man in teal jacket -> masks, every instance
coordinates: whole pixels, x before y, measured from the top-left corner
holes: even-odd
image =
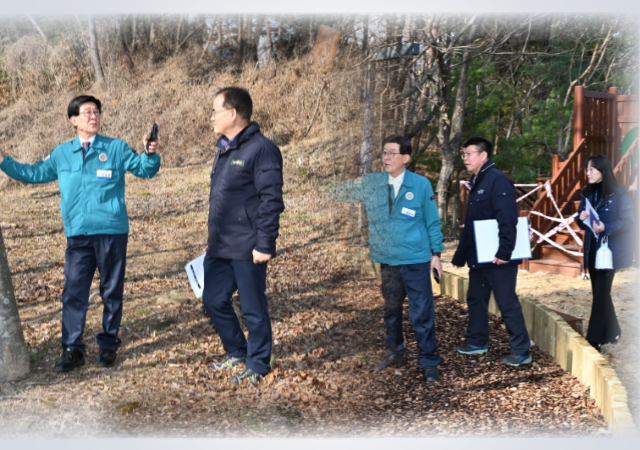
[[[82,341],[91,284],[97,266],[100,273],[100,294],[103,301],[103,332],[97,336],[100,352],[96,363],[102,367],[111,367],[115,362],[121,341],[117,336],[122,316],[122,305],[129,225],[125,202],[125,174],[128,170],[138,177],[151,178],[159,171],[161,157],[156,153],[157,142],[148,143],[148,136],[143,139],[146,151],[140,156],[123,141],[98,135],[101,116],[101,102],[94,97],[83,95],[73,99],[68,106],[68,118],[79,134],[76,138],[55,148],[48,157],[34,165],[20,164],[0,153],[0,168],[9,176],[25,183],[45,183],[58,180],[61,197],[60,206],[67,242],[65,258],[62,322],[62,357],[53,368],[58,372],[67,372],[84,364],[85,345]]]
[[[404,169],[411,158],[411,142],[406,138],[395,134],[385,139],[382,153],[384,172],[370,174],[364,177],[339,184],[336,192],[337,200],[343,202],[362,203],[366,204],[369,227],[369,242],[371,259],[381,264],[382,291],[385,302],[384,309],[384,318],[386,326],[386,356],[373,366],[374,370],[380,370],[390,366],[398,367],[403,365],[405,349],[402,325],[402,305],[406,296],[409,301],[409,309],[419,350],[419,361],[424,371],[425,382],[434,382],[439,376],[437,368],[441,358],[436,354],[435,312],[430,273],[432,266],[441,275],[440,253],[443,248],[441,226],[435,196],[429,180]]]

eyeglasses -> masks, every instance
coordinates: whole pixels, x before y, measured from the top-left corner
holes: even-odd
[[[389,152],[383,151],[381,155],[383,159],[384,158],[387,157],[391,158],[394,158],[395,156],[401,154],[398,152]]]
[[[87,110],[85,111],[80,111],[79,114],[84,116],[85,118],[89,118],[93,115],[97,116],[95,117],[99,117],[101,116],[101,112],[97,110]]]
[[[231,109],[226,109],[217,111],[213,110],[212,113],[212,118],[215,119],[218,114],[228,111],[235,108],[229,108]]]
[[[473,153],[479,153],[479,151],[475,150],[473,151],[463,152],[461,155],[461,157],[463,160],[468,157]]]

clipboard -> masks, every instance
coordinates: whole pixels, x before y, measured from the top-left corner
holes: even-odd
[[[499,248],[499,233],[497,220],[491,219],[489,220],[482,220],[474,221],[474,229],[476,246],[477,258],[478,263],[492,263]],[[530,242],[529,225],[528,217],[519,217],[517,227],[516,244],[511,256],[511,260],[531,259],[532,255]]]

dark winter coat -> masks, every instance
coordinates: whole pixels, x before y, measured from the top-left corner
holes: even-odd
[[[252,253],[254,249],[276,256],[276,240],[279,235],[279,216],[284,211],[283,194],[282,157],[279,148],[260,133],[259,124],[252,122],[233,139],[230,147],[225,150],[222,137],[216,145],[220,149],[215,157],[211,174],[210,206],[208,224],[209,232],[207,254],[212,257],[237,260],[253,260]]]
[[[588,199],[596,211],[600,219],[605,224],[605,229],[596,242],[596,248],[592,250],[597,252],[601,245],[603,236],[608,236],[608,246],[612,253],[614,270],[632,265],[634,250],[634,238],[633,233],[635,220],[632,201],[626,191],[618,187],[613,194],[606,195],[594,203],[594,195],[598,187],[597,184],[589,184],[581,193],[581,201],[578,212],[579,215],[586,207],[585,199]],[[577,220],[578,225],[585,231],[584,252],[584,267],[588,267],[592,233],[591,229],[581,221]]]
[[[516,229],[519,215],[516,202],[515,189],[513,183],[506,175],[496,168],[492,160],[488,160],[482,167],[479,173],[471,179],[472,187],[469,194],[464,226],[459,244],[452,260],[453,265],[461,267],[466,264],[471,268],[498,267],[492,263],[477,263],[476,240],[474,230],[474,221],[496,219],[498,223],[499,237],[499,247],[495,257],[505,261],[509,261],[516,244]],[[520,264],[522,260],[513,260],[503,266]]]

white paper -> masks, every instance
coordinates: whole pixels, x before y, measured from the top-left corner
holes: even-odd
[[[499,233],[497,220],[496,219],[484,220],[474,221],[474,228],[478,263],[482,263],[493,262],[499,247]],[[519,217],[517,227],[516,244],[511,256],[511,260],[524,259],[532,259],[528,217]]]
[[[194,260],[188,263],[185,267],[189,280],[192,289],[197,299],[202,297],[204,283],[204,270],[203,265],[205,253]]]
[[[599,233],[595,232],[593,228],[595,223],[600,223],[599,216],[591,204],[589,200],[585,198],[585,210],[590,216],[583,223],[589,227],[593,232],[596,239],[599,238]]]

